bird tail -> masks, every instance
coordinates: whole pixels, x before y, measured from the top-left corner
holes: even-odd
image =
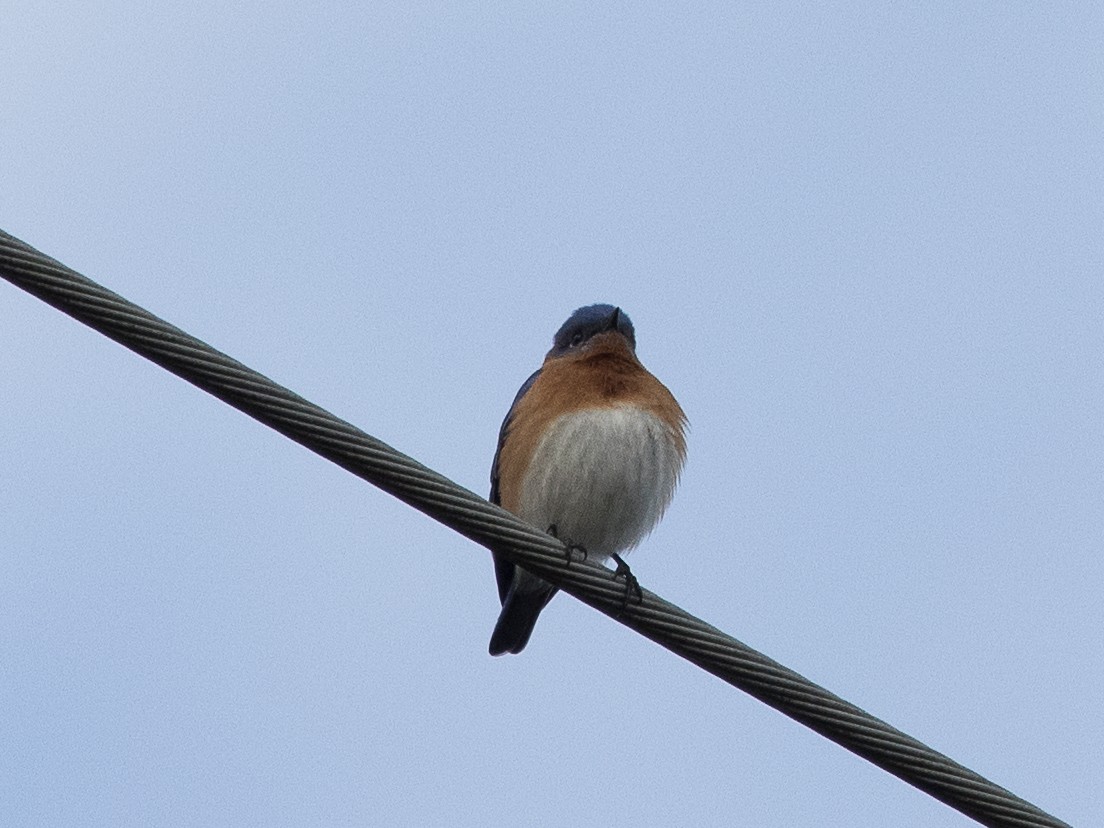
[[[541,612],[556,592],[557,588],[532,576],[524,577],[522,571],[517,571],[503,603],[502,609],[490,640],[489,651],[492,656],[497,656],[507,653],[518,654],[525,648]],[[519,589],[519,584],[527,588]]]

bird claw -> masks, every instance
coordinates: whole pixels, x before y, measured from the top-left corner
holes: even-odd
[[[630,568],[620,555],[614,554],[611,556],[617,565],[614,573],[614,578],[625,577],[625,591],[622,600],[622,612],[627,608],[631,597],[635,595],[636,603],[639,605],[643,603],[643,592],[636,577],[632,573]]]
[[[568,540],[560,539],[556,524],[551,524],[546,531],[550,535],[564,543],[566,550],[566,562],[569,567],[574,559],[574,553],[578,552],[581,553],[581,560],[585,562],[588,558],[588,551],[581,545]]]

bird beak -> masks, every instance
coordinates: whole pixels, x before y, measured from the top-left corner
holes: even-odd
[[[621,310],[619,307],[615,307],[608,320],[607,330],[617,330],[619,325]]]

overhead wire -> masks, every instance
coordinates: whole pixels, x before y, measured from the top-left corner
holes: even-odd
[[[614,619],[984,825],[1005,828],[1070,828],[1067,824],[967,768],[646,589],[626,602],[626,583],[596,563],[570,558],[563,544],[474,493],[14,237],[0,229],[0,273],[1,277],[478,543],[497,552]]]

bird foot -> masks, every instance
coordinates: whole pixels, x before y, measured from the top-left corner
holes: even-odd
[[[611,556],[617,565],[613,577],[624,577],[625,581],[625,590],[622,601],[622,611],[627,609],[630,599],[635,595],[635,601],[638,605],[643,603],[643,592],[636,577],[632,573],[630,568],[620,555],[614,554]]]
[[[566,560],[568,567],[573,562],[575,552],[581,553],[580,560],[585,561],[588,557],[588,552],[582,545],[560,538],[558,532],[556,524],[551,524],[546,531],[550,535],[561,541],[566,546]]]

